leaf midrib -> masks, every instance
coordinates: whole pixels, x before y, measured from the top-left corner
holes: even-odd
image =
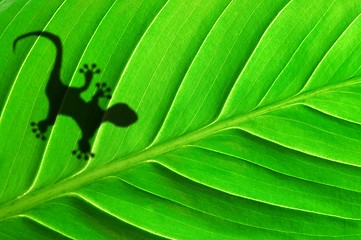
[[[27,210],[31,209],[37,205],[55,198],[71,193],[77,189],[103,178],[109,176],[113,175],[123,170],[141,163],[196,141],[207,137],[213,134],[230,128],[257,117],[288,106],[299,103],[303,100],[348,86],[361,83],[361,77],[355,77],[343,82],[333,84],[296,95],[291,97],[255,110],[241,116],[230,118],[222,121],[214,122],[196,131],[192,132],[173,140],[170,140],[161,144],[153,146],[147,149],[124,158],[119,159],[96,169],[90,172],[86,172],[51,185],[47,186],[11,201],[0,206],[0,220],[12,217],[22,213]]]

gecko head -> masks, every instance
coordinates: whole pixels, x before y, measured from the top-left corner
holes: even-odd
[[[134,123],[138,120],[138,117],[135,111],[130,108],[127,104],[123,103],[119,103],[112,106],[108,109],[107,109],[105,113],[104,122],[110,122],[119,127],[126,127]]]

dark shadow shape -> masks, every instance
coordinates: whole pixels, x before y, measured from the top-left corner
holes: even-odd
[[[54,125],[57,115],[63,115],[71,117],[77,124],[81,130],[82,136],[78,141],[78,148],[71,153],[79,158],[87,160],[91,157],[94,157],[94,153],[91,153],[91,149],[90,140],[103,122],[109,122],[119,127],[127,127],[136,122],[138,118],[136,112],[131,109],[126,103],[119,103],[112,106],[106,110],[101,109],[99,105],[99,99],[104,98],[111,99],[111,89],[104,83],[96,83],[97,91],[88,103],[81,98],[80,94],[88,89],[95,74],[99,74],[100,72],[95,63],[90,66],[86,64],[80,69],[80,73],[84,75],[85,82],[83,86],[79,87],[71,87],[64,84],[61,80],[61,70],[63,51],[61,40],[58,36],[48,32],[37,31],[25,34],[20,36],[14,40],[13,47],[15,52],[16,45],[19,41],[30,36],[38,36],[46,38],[52,42],[56,48],[56,54],[55,61],[46,86],[46,93],[49,103],[49,110],[46,118],[37,122],[31,122],[32,132],[40,139],[45,140],[45,134],[50,126]]]

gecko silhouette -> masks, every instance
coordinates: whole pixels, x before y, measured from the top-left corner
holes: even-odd
[[[136,122],[138,118],[137,114],[126,103],[118,103],[105,110],[99,107],[99,98],[111,98],[110,94],[111,90],[105,83],[96,83],[97,90],[91,100],[87,102],[81,98],[80,94],[88,89],[95,74],[99,74],[100,72],[95,63],[90,66],[86,64],[80,69],[80,73],[84,75],[85,82],[83,86],[79,87],[71,87],[64,84],[61,79],[61,70],[63,51],[61,39],[57,36],[49,32],[41,31],[35,31],[20,36],[14,40],[13,47],[15,52],[16,45],[19,41],[30,36],[37,36],[44,37],[52,42],[56,48],[56,57],[46,87],[46,95],[49,102],[49,110],[46,118],[37,122],[31,122],[32,132],[40,139],[45,140],[45,134],[50,127],[53,126],[58,115],[63,115],[71,117],[77,124],[81,131],[82,135],[78,142],[78,149],[73,150],[72,154],[77,156],[77,158],[87,160],[95,155],[91,150],[90,140],[102,123],[109,122],[119,127],[126,127]]]

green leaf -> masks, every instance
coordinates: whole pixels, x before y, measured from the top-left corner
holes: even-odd
[[[0,4],[0,113],[0,239],[313,239],[360,239],[361,231],[361,2],[357,0],[253,0],[202,0],[106,1],[96,0],[88,1],[2,0]],[[88,89],[77,96],[87,107],[99,92],[96,86],[105,82],[112,90],[112,100],[102,99],[90,109],[102,112],[120,103],[126,103],[139,117],[135,123],[122,127],[106,122],[99,127],[91,140],[91,151],[96,155],[89,160],[77,159],[72,153],[85,131],[75,121],[75,116],[94,122],[93,115],[86,116],[69,94],[59,98],[63,103],[57,111],[56,122],[45,133],[46,141],[34,137],[32,123],[45,119],[51,105],[46,92],[58,52],[53,43],[43,36],[29,36],[18,41],[13,52],[14,39],[33,31],[42,31],[54,34],[62,40],[61,82],[73,89],[83,87],[84,81],[78,70],[94,63],[102,71],[94,76]],[[106,120],[113,116],[109,115],[99,116]],[[64,116],[66,108],[73,113]]]

